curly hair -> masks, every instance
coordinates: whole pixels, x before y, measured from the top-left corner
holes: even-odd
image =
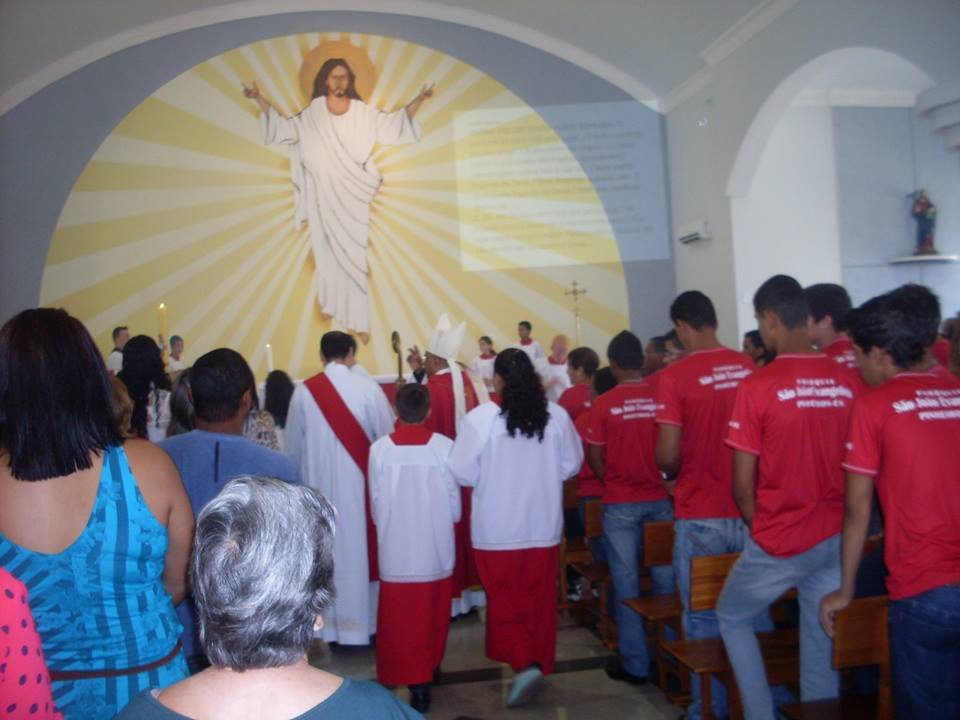
[[[545,428],[549,420],[548,404],[540,379],[526,353],[516,348],[502,350],[497,356],[494,365],[494,372],[502,379],[504,384],[501,396],[501,415],[506,418],[507,429],[510,437],[514,437],[518,429],[523,436],[531,438],[535,436],[542,442]]]

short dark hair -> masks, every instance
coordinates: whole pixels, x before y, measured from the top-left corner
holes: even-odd
[[[518,323],[518,326],[522,326],[526,328],[527,330],[531,330],[532,332],[532,326],[530,322],[525,320],[523,320]]]
[[[865,352],[876,346],[887,352],[897,367],[906,368],[913,366],[922,360],[927,350],[936,340],[940,317],[940,305],[937,296],[927,287],[914,284],[907,284],[885,294],[872,298],[848,314],[848,327],[852,341]]]
[[[715,308],[708,296],[697,290],[682,292],[673,302],[670,307],[670,320],[675,323],[683,321],[698,331],[706,327],[716,328],[718,324]]]
[[[567,356],[567,362],[570,367],[582,370],[587,377],[593,377],[599,366],[599,358],[596,352],[592,348],[586,347],[578,347],[569,352]]]
[[[833,328],[836,332],[845,332],[847,325],[847,317],[852,308],[851,299],[845,288],[840,285],[831,283],[819,283],[807,287],[804,292],[809,309],[810,316],[816,322],[820,322],[827,314],[831,317]]]
[[[663,336],[653,336],[647,342],[653,345],[653,350],[658,354],[664,354],[667,352],[666,343],[666,338]]]
[[[599,396],[615,387],[618,383],[609,366],[597,370],[593,377],[593,384],[595,393]]]
[[[416,383],[408,383],[399,389],[396,395],[396,407],[399,418],[404,422],[413,424],[422,422],[427,416],[431,403],[430,391],[424,386]]]
[[[683,348],[683,345],[679,338],[676,329],[671,329],[663,335],[664,342],[664,347],[666,352],[666,343],[671,342],[681,348]]]
[[[179,342],[183,343],[183,338],[180,336],[175,334],[170,337],[169,341],[171,346],[176,343]]]
[[[639,370],[643,368],[643,346],[638,337],[629,331],[623,330],[610,341],[607,350],[608,361],[615,362],[622,370]]]
[[[765,281],[756,292],[753,299],[754,309],[759,314],[768,311],[773,312],[788,330],[798,329],[806,326],[809,310],[804,290],[797,280],[789,276],[780,274],[772,277]]]
[[[766,351],[766,347],[759,330],[754,329],[746,332],[744,335],[744,339],[749,339],[755,348]]]
[[[338,360],[344,359],[355,346],[356,341],[347,333],[340,331],[329,331],[322,336],[320,344],[320,354],[325,361]]]
[[[91,467],[90,454],[121,443],[112,408],[112,391],[101,354],[84,326],[62,309],[39,308],[22,311],[0,328],[0,451],[5,451],[12,476],[18,480],[33,481],[68,475]]]
[[[243,394],[252,388],[255,381],[249,366],[243,357],[237,352],[228,348],[220,348],[209,352],[197,359],[191,369],[189,380],[196,418],[208,422],[222,422],[234,418],[239,411]]]
[[[128,330],[128,326],[116,326],[112,331],[112,338],[114,342],[116,341],[119,336],[123,331]]]

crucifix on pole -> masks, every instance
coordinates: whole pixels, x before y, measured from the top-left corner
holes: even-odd
[[[580,296],[587,294],[587,290],[579,286],[578,281],[572,281],[572,289],[564,291],[564,295],[568,296],[572,296],[573,302],[573,309],[575,321],[575,342],[578,347],[581,343],[581,313],[579,305],[579,300]]]

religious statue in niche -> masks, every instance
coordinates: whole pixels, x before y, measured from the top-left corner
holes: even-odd
[[[318,300],[323,315],[359,337],[365,344],[369,339],[368,239],[372,204],[383,180],[371,156],[375,147],[413,143],[420,140],[420,127],[413,119],[422,103],[433,95],[433,86],[424,86],[412,100],[399,110],[388,112],[366,104],[358,94],[354,69],[345,57],[330,57],[325,60],[314,78],[311,101],[302,111],[291,117],[285,117],[260,92],[256,84],[243,85],[244,96],[257,102],[260,107],[265,144],[285,144],[289,150],[294,199],[294,220],[296,227],[307,222],[314,258]]]
[[[912,216],[917,223],[915,255],[923,255],[938,254],[934,244],[934,237],[936,221],[936,208],[927,195],[925,190],[921,189],[913,194]]]

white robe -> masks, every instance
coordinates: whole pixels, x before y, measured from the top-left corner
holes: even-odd
[[[481,380],[484,384],[488,392],[493,392],[494,363],[496,359],[495,355],[489,358],[484,358],[478,355],[471,362],[469,368],[475,377]]]
[[[535,366],[537,371],[540,376],[546,390],[547,399],[551,402],[557,402],[562,392],[571,386],[566,363],[557,365],[553,364],[547,358],[537,362]]]
[[[272,108],[261,116],[265,144],[289,144],[295,207],[294,224],[308,223],[314,257],[319,303],[323,313],[332,316],[336,323],[355,332],[369,332],[368,283],[368,262],[367,253],[371,205],[383,180],[371,156],[375,145],[395,145],[416,142],[420,136],[419,126],[407,116],[405,109],[387,113],[358,100],[351,100],[346,114],[334,115],[327,110],[327,97],[318,97],[295,117],[285,118]]]
[[[519,342],[513,345],[514,348],[519,349],[525,352],[536,367],[538,362],[546,357],[546,354],[538,341],[532,339],[531,343],[525,345]]]
[[[336,601],[324,613],[323,640],[355,645],[368,645],[370,635],[375,633],[378,584],[370,582],[367,555],[364,477],[354,461],[337,438],[307,387],[299,383],[292,396],[285,432],[285,453],[297,463],[304,483],[318,490],[337,509],[337,525],[334,545]],[[375,384],[353,375],[345,365],[330,362],[324,370],[330,381],[372,442],[393,430],[393,418],[375,394],[384,394]]]

